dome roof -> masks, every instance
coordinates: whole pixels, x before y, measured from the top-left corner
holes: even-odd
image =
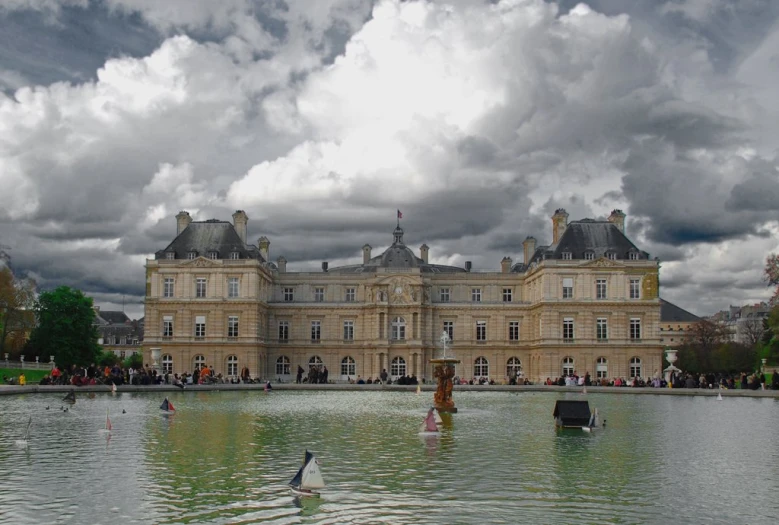
[[[338,267],[329,269],[329,273],[351,273],[374,272],[379,268],[420,268],[420,272],[431,273],[452,273],[465,272],[465,269],[449,266],[429,264],[419,257],[415,255],[413,251],[403,243],[403,229],[398,225],[393,232],[393,244],[380,255],[373,257],[365,263],[360,265]]]

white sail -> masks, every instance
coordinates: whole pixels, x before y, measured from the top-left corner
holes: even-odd
[[[316,458],[312,457],[311,461],[304,467],[301,484],[300,487],[304,489],[311,489],[324,488],[325,484],[318,465]]]

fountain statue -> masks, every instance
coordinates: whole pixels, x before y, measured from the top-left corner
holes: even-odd
[[[443,331],[440,340],[443,346],[442,358],[429,360],[434,366],[433,374],[437,381],[437,388],[434,397],[434,406],[440,412],[456,413],[457,409],[452,398],[453,380],[455,373],[455,364],[460,363],[458,359],[446,356],[447,344],[450,340],[447,331]]]

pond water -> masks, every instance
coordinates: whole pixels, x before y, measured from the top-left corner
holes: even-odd
[[[433,393],[316,391],[184,392],[168,394],[177,409],[175,416],[161,417],[158,408],[164,393],[83,394],[67,412],[62,411],[61,393],[0,397],[0,523],[157,523],[281,524],[298,523],[432,523],[776,523],[779,508],[779,401],[769,399],[590,394],[585,397],[607,421],[606,428],[591,434],[555,429],[552,414],[556,399],[583,399],[579,393],[455,392],[459,414],[445,415],[440,437],[419,437],[418,430]],[[320,498],[293,498],[286,485],[300,466],[306,448],[318,455],[326,485]],[[27,448],[16,445],[30,414],[34,419]],[[109,438],[100,433],[108,409],[114,427]]]

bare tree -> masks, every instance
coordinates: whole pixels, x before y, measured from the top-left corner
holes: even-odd
[[[762,319],[755,318],[757,319],[749,319],[737,324],[738,335],[743,342],[747,344],[750,348],[754,348],[761,340],[765,330],[764,323]]]
[[[0,353],[4,352],[7,340],[12,339],[17,339],[21,336],[26,336],[34,326],[35,317],[33,309],[35,300],[35,282],[29,279],[17,279],[8,266],[0,267]]]

